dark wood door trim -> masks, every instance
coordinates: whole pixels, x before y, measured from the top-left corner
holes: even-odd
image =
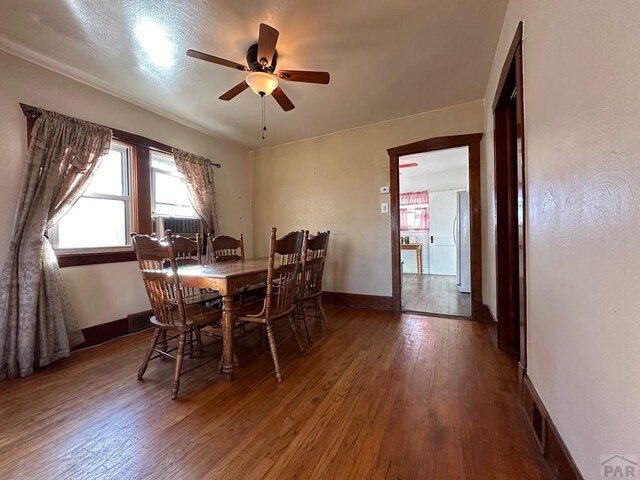
[[[501,93],[503,92],[505,83],[507,80],[511,66],[516,55],[516,50],[522,47],[523,29],[523,24],[521,21],[517,27],[504,64],[503,65],[497,86],[492,106],[492,111],[495,111],[501,99]]]
[[[496,279],[498,307],[497,311],[498,323],[497,327],[498,345],[505,350],[518,351],[520,386],[522,387],[527,368],[527,314],[526,279],[526,199],[524,101],[523,56],[523,25],[520,21],[503,67],[493,103],[495,156],[494,160],[496,208],[505,208],[506,216],[509,220],[501,224],[499,214],[496,226]],[[501,305],[513,296],[518,303],[515,319],[510,322],[505,320],[508,305]],[[508,181],[514,182],[508,192],[504,192]],[[512,260],[499,263],[499,255]],[[500,207],[501,202],[509,203]]]
[[[390,164],[390,210],[391,232],[392,286],[392,307],[394,311],[400,311],[401,307],[400,248],[399,238],[400,232],[399,191],[399,156],[465,146],[469,146],[469,182],[470,204],[471,272],[472,319],[478,320],[483,319],[482,285],[481,229],[480,154],[480,144],[483,134],[479,133],[432,138],[388,149]]]

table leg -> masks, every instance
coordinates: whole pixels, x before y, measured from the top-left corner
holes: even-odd
[[[417,257],[417,265],[418,275],[422,275],[423,273],[422,254],[422,247],[420,246],[416,249]]]
[[[222,298],[222,322],[223,344],[223,353],[222,372],[229,381],[233,380],[234,360],[234,327],[235,317],[234,312],[233,295],[227,295]]]

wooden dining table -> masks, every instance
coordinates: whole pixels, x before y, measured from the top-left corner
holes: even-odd
[[[223,351],[222,372],[228,380],[233,380],[234,360],[234,338],[235,310],[234,295],[244,286],[265,282],[267,277],[268,256],[249,259],[220,262],[197,266],[185,266],[178,269],[181,284],[186,287],[201,288],[206,288],[219,291],[222,298],[222,317]]]
[[[422,276],[423,272],[422,251],[423,244],[419,243],[410,243],[408,244],[401,244],[401,250],[413,250],[416,252],[417,274]]]

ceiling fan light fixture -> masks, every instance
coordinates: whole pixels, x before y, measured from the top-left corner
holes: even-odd
[[[254,93],[263,96],[269,96],[278,86],[278,79],[273,75],[262,72],[253,72],[248,74],[245,80]]]

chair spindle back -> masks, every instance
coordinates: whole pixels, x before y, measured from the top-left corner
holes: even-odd
[[[167,230],[165,241],[146,235],[140,235],[132,234],[132,241],[145,287],[156,318],[159,322],[172,326],[181,326],[187,323],[186,307],[184,302],[183,293],[178,274],[178,266],[172,244],[171,232]]]
[[[302,249],[304,238],[304,231],[291,232],[280,239],[276,239],[277,228],[273,227],[271,234],[268,269],[267,273],[266,294],[264,306],[265,316],[269,318],[279,317],[295,310],[295,303],[299,288],[300,276],[302,265]],[[279,258],[276,263],[276,254]]]
[[[196,234],[194,239],[172,234],[171,239],[173,250],[178,266],[193,265],[202,265],[202,243],[200,234]]]
[[[224,235],[217,236],[210,240],[210,247],[212,258],[217,262],[236,260],[244,260],[244,251],[243,236],[241,233],[238,239]]]
[[[330,231],[325,232],[320,232],[315,236],[307,239],[304,250],[302,268],[302,286],[301,297],[309,297],[319,295],[322,291],[322,282],[324,269],[328,246]]]
[[[192,265],[202,265],[202,243],[200,234],[196,234],[195,239],[192,239],[178,235],[173,235],[171,232],[170,239],[177,266],[180,267]],[[182,291],[185,299],[192,298],[203,293],[202,289],[182,286]],[[169,268],[169,262],[165,262],[165,267]],[[167,236],[161,240],[169,241]],[[171,231],[167,230],[164,235]]]

